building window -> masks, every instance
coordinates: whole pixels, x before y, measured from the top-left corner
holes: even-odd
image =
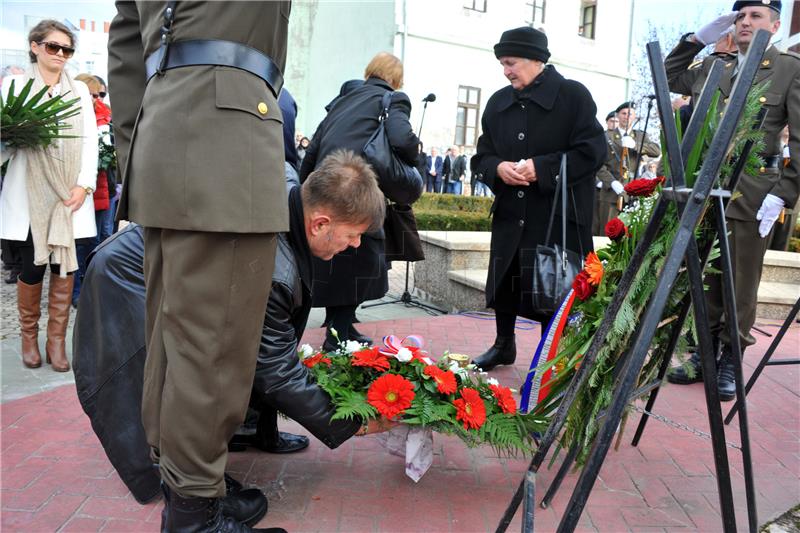
[[[596,6],[596,0],[582,0],[581,7],[581,23],[579,27],[579,35],[589,39],[595,39]]]
[[[479,12],[487,12],[487,0],[465,0],[463,5],[465,9],[471,10]]]
[[[465,86],[459,86],[455,139],[454,143],[459,146],[472,147],[477,143],[477,139],[479,118],[480,96],[480,88]]]
[[[531,19],[528,23],[529,27],[533,27],[538,24],[545,24],[545,14],[546,0],[531,0],[526,4],[530,7]]]

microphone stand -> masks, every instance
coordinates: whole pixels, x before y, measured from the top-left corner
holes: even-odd
[[[647,129],[649,122],[650,117],[653,104],[653,100],[651,97],[648,102],[648,106],[644,126],[643,134],[638,148],[636,165],[634,173],[634,178],[636,178],[639,171],[642,155],[643,145],[647,135]]]
[[[442,314],[446,314],[448,312],[430,304],[425,303],[418,300],[412,296],[409,290],[409,282],[410,262],[406,261],[404,290],[402,294],[399,298],[392,298],[391,300],[378,302],[373,304],[361,305],[363,309],[397,303],[403,303],[406,307],[411,306],[419,307],[435,317],[437,313]],[[426,109],[429,102],[425,98],[420,125],[417,131],[421,134]]]

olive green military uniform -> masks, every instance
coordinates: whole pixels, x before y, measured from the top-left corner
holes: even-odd
[[[118,2],[109,37],[109,79],[113,96],[117,152],[124,179],[118,218],[135,221],[145,227],[145,257],[147,353],[142,412],[147,439],[159,461],[164,482],[185,497],[217,497],[225,495],[223,476],[227,455],[227,442],[244,418],[253,380],[260,336],[270,288],[278,232],[288,230],[288,212],[285,188],[282,119],[275,95],[262,78],[238,68],[205,65],[170,69],[146,82],[144,59],[158,49],[166,1]],[[177,2],[172,40],[213,39],[237,42],[270,56],[281,70],[285,63],[289,2]]]
[[[651,141],[642,130],[631,130],[630,135],[636,143],[636,148],[625,149],[622,145],[622,132],[618,129],[605,131],[608,150],[606,161],[597,174],[597,179],[603,186],[597,190],[596,207],[593,219],[593,235],[604,235],[604,229],[607,222],[618,215],[618,196],[611,186],[612,181],[616,180],[625,185],[635,176],[638,157],[638,147],[642,145],[642,154],[652,157],[659,157],[661,152],[659,145]]]
[[[772,194],[782,199],[787,208],[796,204],[800,190],[800,160],[794,157],[781,173],[779,164],[760,169],[757,175],[741,175],[736,192],[728,207],[726,214],[730,237],[740,339],[743,347],[755,344],[755,339],[749,334],[756,317],[757,295],[768,238],[761,238],[758,232],[759,222],[756,215],[766,195]],[[792,153],[800,153],[800,56],[792,53],[781,53],[773,46],[766,50],[756,75],[755,84],[770,83],[761,101],[768,110],[764,124],[766,149],[762,155],[766,157],[781,155],[780,131],[788,124],[790,131],[789,145]],[[694,58],[704,47],[683,38],[667,57],[665,63],[670,91],[693,96],[696,102],[714,58],[709,56],[696,68],[689,68]],[[712,276],[709,280],[708,304],[712,333],[719,336],[724,344],[729,344],[728,330],[725,326],[720,276]],[[724,71],[720,85],[722,110],[734,84],[738,57],[724,63]]]

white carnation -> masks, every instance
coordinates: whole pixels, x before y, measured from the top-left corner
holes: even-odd
[[[315,351],[309,344],[303,344],[303,345],[299,347],[298,351],[301,356],[302,360],[303,359],[313,356]]]
[[[413,358],[413,354],[409,349],[405,348],[400,348],[395,356],[397,360],[404,363],[409,362]]]
[[[363,345],[356,341],[350,340],[346,340],[344,348],[347,353],[352,353],[357,352],[362,350]]]
[[[487,379],[487,383],[490,385],[499,385],[499,381],[495,378],[491,377]]]

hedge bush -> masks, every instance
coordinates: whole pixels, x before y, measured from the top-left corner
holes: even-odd
[[[487,197],[465,196],[446,194],[424,193],[420,199],[413,206],[419,230],[458,231],[491,231],[491,221],[489,214],[493,199]]]

